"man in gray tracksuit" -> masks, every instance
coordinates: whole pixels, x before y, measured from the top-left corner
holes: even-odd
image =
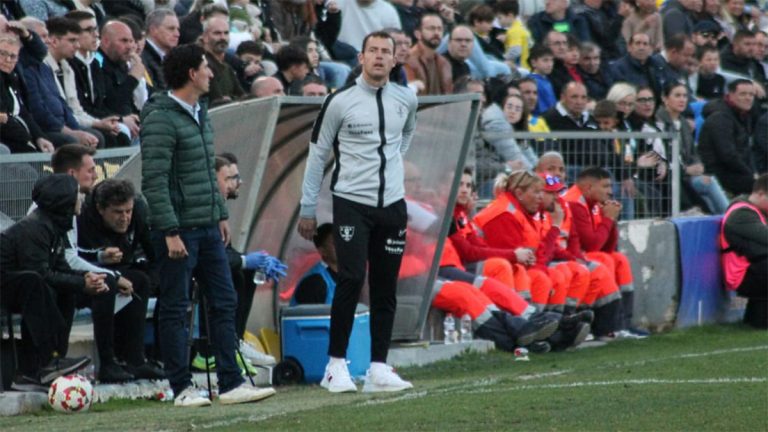
[[[333,199],[334,235],[339,267],[338,281],[332,305],[329,354],[330,359],[321,385],[332,392],[358,391],[349,375],[345,358],[356,306],[364,281],[367,263],[370,269],[369,279],[371,315],[371,367],[368,372],[363,391],[398,391],[412,388],[411,383],[403,380],[386,363],[396,306],[396,285],[405,244],[407,217],[405,201],[403,159],[415,129],[417,98],[409,88],[388,82],[389,73],[394,66],[395,41],[385,32],[374,32],[365,38],[359,60],[362,66],[361,77],[326,98],[314,126],[305,174],[298,231],[305,239],[311,239],[316,227],[315,211],[326,162],[332,150],[336,160],[331,179]]]

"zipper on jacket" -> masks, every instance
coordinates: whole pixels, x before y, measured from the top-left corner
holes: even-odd
[[[378,153],[381,160],[379,170],[379,181],[378,198],[377,203],[379,208],[384,207],[384,196],[386,181],[385,177],[386,161],[384,151],[384,147],[387,143],[386,136],[385,119],[382,95],[384,87],[380,87],[376,93],[376,98],[378,113],[379,127],[380,145],[378,148]]]

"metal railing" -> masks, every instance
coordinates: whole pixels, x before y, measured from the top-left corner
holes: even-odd
[[[486,153],[494,154],[494,146],[509,145],[511,139],[524,153],[530,147],[538,157],[549,151],[559,151],[564,158],[566,169],[566,184],[572,185],[581,169],[592,166],[600,166],[609,171],[613,178],[613,197],[622,203],[622,220],[674,217],[680,213],[680,183],[681,169],[679,157],[679,141],[676,133],[658,132],[604,132],[565,131],[545,133],[515,132],[509,133],[482,133],[476,145],[484,145]],[[480,205],[493,198],[493,183],[499,172],[509,172],[517,168],[523,168],[524,161],[503,161],[500,156],[495,161],[479,160],[475,169]],[[500,165],[504,170],[497,170]]]
[[[32,203],[31,194],[33,186],[38,179],[52,173],[52,168],[50,163],[51,155],[40,153],[4,155],[0,158],[0,214],[15,222],[25,216]],[[119,170],[122,164],[133,155],[139,152],[139,147],[122,148],[99,150],[95,156],[97,176],[99,180],[113,177]]]

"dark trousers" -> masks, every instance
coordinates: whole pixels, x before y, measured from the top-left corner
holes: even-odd
[[[339,268],[337,285],[332,305],[329,353],[332,357],[345,358],[349,339],[353,324],[355,309],[365,280],[367,264],[369,269],[368,281],[370,292],[371,334],[371,362],[386,362],[392,331],[396,306],[396,289],[399,270],[405,246],[407,216],[405,200],[401,200],[383,208],[371,207],[333,196],[334,239]]]
[[[190,283],[193,273],[201,282],[202,294],[206,296],[210,322],[212,347],[216,362],[216,369],[220,391],[224,393],[244,383],[235,359],[236,338],[234,321],[237,301],[223,242],[217,225],[181,230],[180,235],[189,256],[183,259],[170,259],[163,232],[152,231],[152,242],[156,253],[159,278],[159,327],[165,371],[174,393],[178,394],[192,384],[189,366],[188,323]]]
[[[248,319],[252,305],[256,287],[253,282],[254,270],[232,270],[233,283],[237,294],[237,305],[235,323],[236,333],[238,338],[243,339],[247,324]]]
[[[150,281],[148,276],[140,270],[127,269],[122,272],[122,276],[132,283],[135,294],[130,302],[116,314],[114,312],[115,300],[118,293],[118,289],[111,289],[106,293],[90,297],[95,340],[101,365],[113,363],[115,358],[122,360],[133,366],[139,366],[145,362],[144,353],[144,333]]]
[[[70,289],[55,290],[48,285],[38,273],[30,271],[4,273],[2,280],[2,287],[0,291],[0,299],[3,305],[11,311],[22,315],[21,331],[23,346],[20,350],[18,363],[20,372],[27,374],[34,374],[43,366],[49,363],[55,353],[65,357],[75,308],[75,295]]]
[[[737,291],[738,295],[749,298],[746,308],[744,318],[744,322],[758,328],[768,328],[768,258],[764,256],[761,260],[752,262],[748,268],[745,277]]]

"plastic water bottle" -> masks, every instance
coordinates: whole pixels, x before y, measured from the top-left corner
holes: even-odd
[[[261,285],[265,283],[266,283],[266,274],[261,270],[256,270],[254,273],[253,279],[253,283],[256,285]]]
[[[471,318],[468,314],[464,314],[461,319],[460,326],[460,330],[461,342],[471,342],[473,337],[472,332],[472,322]]]
[[[455,320],[452,314],[448,313],[445,317],[443,324],[444,330],[444,344],[453,344],[456,342],[455,337],[456,333]]]

